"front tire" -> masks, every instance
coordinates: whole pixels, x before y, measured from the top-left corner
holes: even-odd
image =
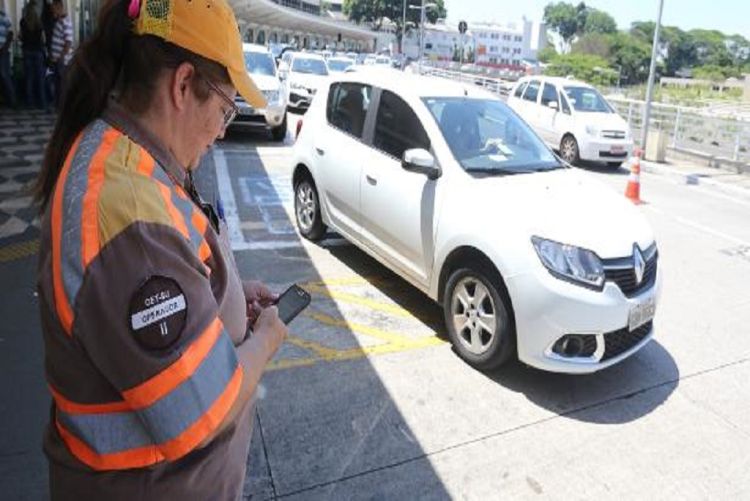
[[[580,161],[580,152],[578,144],[575,138],[571,135],[567,135],[561,140],[560,149],[560,154],[563,159],[567,162],[572,165],[577,165]]]
[[[478,370],[487,371],[499,367],[508,361],[515,352],[515,330],[510,314],[509,302],[498,288],[500,277],[496,272],[485,266],[472,266],[458,269],[452,273],[446,285],[443,302],[444,317],[449,336],[454,348],[462,359]]]
[[[307,239],[313,241],[320,240],[325,233],[326,227],[322,220],[320,208],[318,192],[314,183],[309,177],[303,177],[295,186],[295,213],[297,226],[301,235]]]

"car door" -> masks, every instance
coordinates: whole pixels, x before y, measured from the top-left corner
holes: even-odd
[[[406,101],[391,91],[382,90],[377,93],[377,110],[371,128],[371,147],[364,161],[361,182],[361,231],[363,240],[378,255],[389,262],[396,268],[423,284],[429,283],[433,257],[434,237],[433,231],[434,225],[436,191],[439,180],[429,180],[426,175],[407,171],[402,166],[403,152],[409,149],[420,148],[430,151],[430,140],[418,116]]]
[[[332,225],[343,234],[352,238],[357,238],[359,231],[360,188],[363,160],[368,148],[362,141],[365,121],[372,98],[372,86],[350,82],[339,82],[331,84],[327,99],[324,130],[316,134],[313,144],[317,167],[315,174],[318,184],[319,194],[322,198]]]
[[[560,109],[560,105],[558,93],[554,85],[548,82],[544,82],[543,84],[538,111],[537,131],[544,141],[555,147],[559,144],[555,131]],[[550,107],[550,103],[555,103],[556,108]]]
[[[557,115],[554,125],[554,131],[555,135],[553,144],[554,148],[558,148],[561,142],[563,136],[567,133],[573,133],[575,130],[575,120],[574,111],[570,105],[562,87],[558,87],[558,91],[560,106],[560,111]]]

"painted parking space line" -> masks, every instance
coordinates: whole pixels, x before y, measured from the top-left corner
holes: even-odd
[[[328,363],[352,360],[379,355],[396,353],[445,345],[446,341],[435,334],[416,336],[406,332],[411,326],[407,323],[398,329],[383,329],[373,325],[356,322],[315,309],[303,313],[304,317],[315,324],[330,328],[349,338],[352,334],[376,340],[375,344],[365,344],[355,347],[337,348],[290,333],[287,343],[310,354],[302,357],[276,359],[269,365],[270,370],[279,370],[310,366],[319,363]],[[337,308],[345,304],[353,305],[358,312],[369,312],[374,310],[396,315],[403,319],[418,320],[406,310],[392,304],[364,297],[351,290],[352,287],[372,287],[380,278],[345,277],[299,284],[304,288],[314,294],[321,295],[333,300]],[[345,291],[331,289],[335,287],[348,289]]]
[[[31,256],[38,253],[39,247],[39,239],[32,240],[8,245],[0,248],[0,262],[7,262],[25,258],[26,257]]]

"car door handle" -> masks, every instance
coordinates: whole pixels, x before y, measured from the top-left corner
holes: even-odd
[[[377,179],[369,175],[365,175],[366,179],[369,184],[374,186],[377,185]]]
[[[315,149],[318,155],[322,156],[325,155],[325,151],[323,149],[319,148],[316,147]]]

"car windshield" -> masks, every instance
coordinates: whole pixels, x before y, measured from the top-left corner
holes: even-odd
[[[270,53],[256,52],[245,52],[244,54],[246,70],[250,73],[256,75],[263,75],[276,76],[276,65]]]
[[[330,71],[342,72],[352,65],[352,63],[350,60],[330,59],[327,62]]]
[[[433,116],[454,156],[461,166],[469,172],[493,174],[517,174],[555,169],[563,167],[553,154],[527,125],[503,103],[494,99],[455,97],[428,97],[423,100]]]
[[[581,112],[590,112],[611,113],[615,112],[606,101],[595,89],[586,87],[565,86],[564,89],[569,101],[575,110]]]
[[[299,73],[323,75],[328,75],[328,70],[325,61],[319,59],[307,58],[295,58],[293,61],[291,71]]]

